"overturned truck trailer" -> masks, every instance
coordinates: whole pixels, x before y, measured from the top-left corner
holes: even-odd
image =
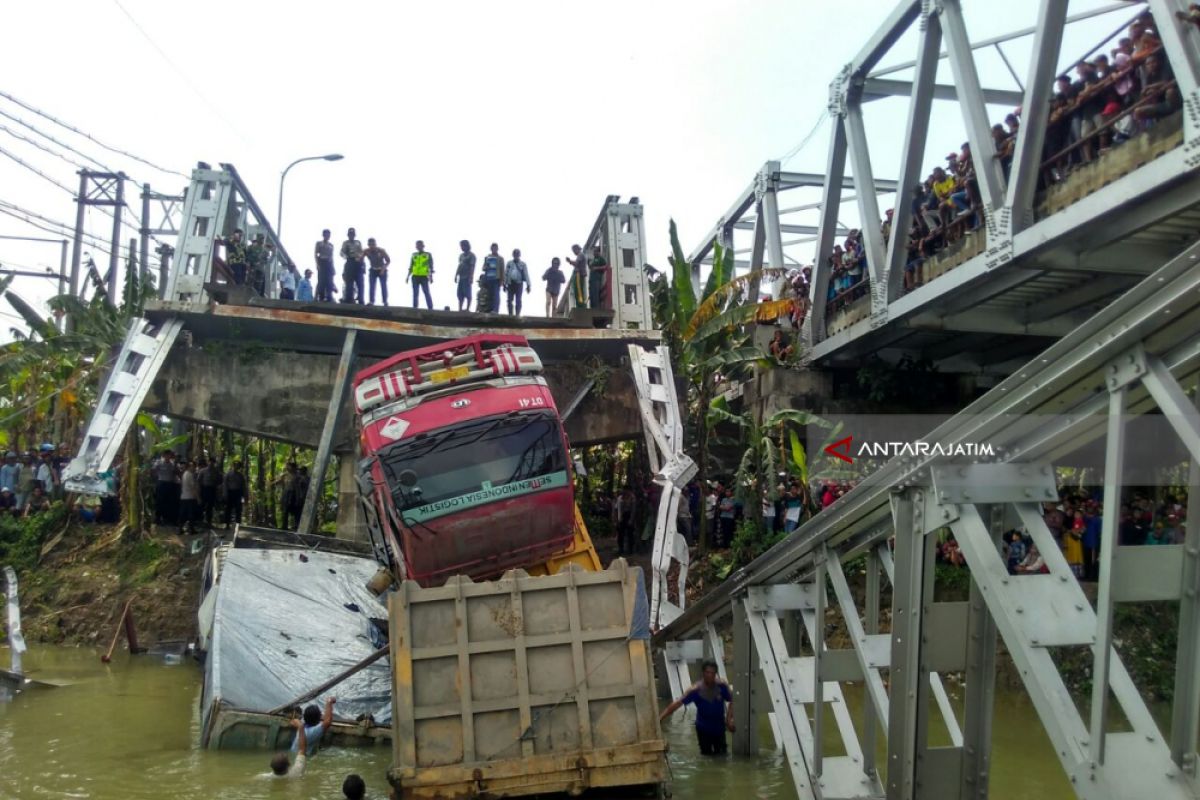
[[[378,569],[373,559],[309,549],[259,547],[238,541],[235,546],[223,545],[214,550],[205,578],[206,589],[199,613],[201,645],[206,654],[202,696],[201,745],[208,749],[276,749],[289,747],[294,733],[289,722],[291,701],[370,656],[384,641],[386,609],[365,586]],[[334,724],[326,736],[326,744],[358,746],[378,745],[390,738],[390,674],[385,658],[361,670],[305,702],[321,704],[328,695],[338,697]]]
[[[650,649],[649,612],[641,570],[618,559],[608,570],[590,573],[573,565],[552,576],[533,577],[514,569],[495,581],[476,583],[464,576],[452,577],[444,586],[428,589],[406,580],[390,600],[390,635],[393,676],[394,763],[389,778],[401,798],[502,797],[614,787],[660,786],[666,777],[665,747],[660,731]]]

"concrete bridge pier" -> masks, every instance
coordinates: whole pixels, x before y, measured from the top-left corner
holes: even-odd
[[[347,452],[338,453],[338,469],[336,537],[356,541],[368,541],[368,535],[363,512],[359,502],[356,478],[356,464],[361,457],[357,441],[354,450]]]

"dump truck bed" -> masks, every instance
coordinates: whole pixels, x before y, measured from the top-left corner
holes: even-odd
[[[666,775],[665,746],[660,732],[649,645],[648,608],[641,570],[620,560],[602,572],[587,572],[573,565],[554,575],[533,577],[518,569],[495,581],[476,583],[459,575],[440,588],[423,588],[409,580],[392,596],[390,610],[393,691],[394,761],[390,777],[403,798],[504,797],[662,783]]]

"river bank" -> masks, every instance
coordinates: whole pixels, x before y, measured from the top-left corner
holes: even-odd
[[[23,632],[28,642],[108,648],[126,601],[130,603],[141,645],[194,638],[203,550],[192,554],[192,539],[171,531],[133,533],[116,526],[79,524],[51,511],[36,525],[22,528],[20,542],[7,537],[3,563],[13,563],[18,575]]]

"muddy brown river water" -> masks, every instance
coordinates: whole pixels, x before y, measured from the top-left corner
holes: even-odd
[[[390,750],[327,749],[314,758],[303,781],[281,782],[266,777],[268,756],[264,753],[210,752],[198,749],[201,672],[194,663],[167,665],[158,658],[120,656],[106,667],[92,650],[35,646],[25,656],[25,671],[32,677],[63,684],[60,688],[27,691],[0,705],[0,800],[34,798],[149,799],[192,800],[273,798],[337,800],[344,775],[356,771],[366,779],[369,798],[386,798],[385,773],[390,763]],[[770,733],[763,735],[764,749],[756,758],[699,759],[690,721],[678,713],[666,726],[675,798],[751,800],[795,798],[781,755],[771,748]],[[1017,692],[1002,692],[996,699],[991,797],[1007,800],[1042,800],[1073,796],[1027,697]],[[0,648],[0,664],[8,664],[8,652]]]

